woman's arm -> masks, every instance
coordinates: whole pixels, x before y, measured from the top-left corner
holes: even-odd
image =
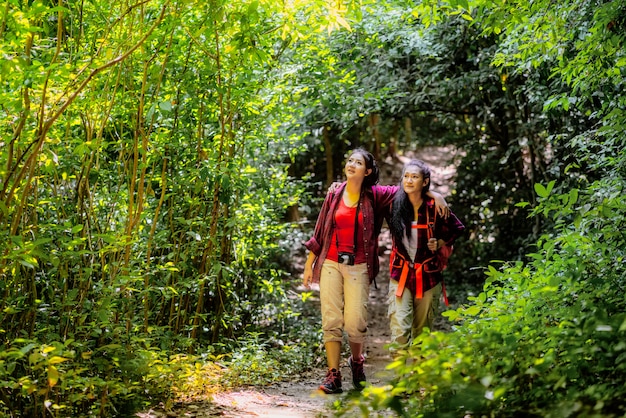
[[[317,257],[312,251],[310,251],[307,258],[306,263],[305,261],[303,280],[303,284],[306,288],[310,288],[313,279],[313,275],[312,271],[313,269],[313,265]]]
[[[447,219],[450,214],[450,209],[442,195],[440,193],[429,190],[426,194],[430,197],[434,199],[437,212],[440,216]]]
[[[445,217],[443,218],[448,218],[450,211],[449,207],[446,201],[440,193],[429,190],[426,194],[431,198],[435,199],[435,205],[436,209],[440,216]],[[329,186],[328,193],[333,193],[340,187],[342,183],[338,182],[334,182]],[[398,187],[396,186],[382,186],[385,187]]]
[[[317,218],[313,234],[313,236],[304,244],[307,249],[315,254],[319,254],[324,240],[324,226],[327,221],[327,216],[333,216],[329,214],[331,204],[334,194],[328,192],[322,204],[322,206]]]

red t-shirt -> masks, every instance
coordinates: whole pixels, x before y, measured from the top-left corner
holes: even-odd
[[[341,198],[339,204],[335,213],[334,222],[335,227],[332,236],[332,240],[327,255],[327,259],[338,262],[338,252],[344,252],[354,254],[354,241],[355,237],[354,230],[357,207],[347,207]],[[358,225],[356,239],[356,244],[355,264],[360,264],[366,262],[365,252],[363,246],[363,213],[359,211]]]

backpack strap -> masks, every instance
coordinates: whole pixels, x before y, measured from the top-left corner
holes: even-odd
[[[423,271],[423,265],[433,259],[434,256],[420,263],[412,262],[408,261],[402,254],[394,250],[391,256],[390,270],[393,266],[396,258],[400,258],[402,265],[402,269],[396,293],[396,297],[402,297],[406,284],[407,279],[411,271],[414,271],[416,282],[416,291],[415,298],[419,299],[423,298],[423,279],[422,275]]]
[[[426,212],[428,233],[427,234],[428,240],[434,237],[434,228],[435,226],[437,213],[434,201],[434,199],[430,199],[427,203],[427,208]],[[432,210],[432,215],[430,214]]]
[[[434,199],[431,199],[432,204],[431,206],[427,205],[427,215],[428,235],[428,239],[434,237],[434,229],[437,215],[437,211],[434,203]],[[441,277],[442,295],[446,306],[449,306],[449,302],[445,286],[445,282],[443,276]],[[430,213],[432,209],[433,214],[431,221]],[[439,256],[436,253],[435,257]]]
[[[401,260],[402,266],[402,270],[396,293],[396,297],[401,297],[404,291],[409,273],[413,269],[416,279],[416,293],[415,297],[420,300],[423,296],[423,279],[422,274],[424,269],[423,266],[437,256],[436,252],[432,257],[425,260],[421,263],[412,262],[406,259],[401,253],[394,249],[390,257],[390,271],[392,270],[397,258]],[[428,218],[425,226],[418,225],[418,227],[427,229],[427,234],[428,240],[434,236],[434,230],[437,213],[433,198],[427,204],[426,217]],[[447,307],[449,304],[445,288],[443,276],[441,280],[442,288],[442,294],[445,303]]]

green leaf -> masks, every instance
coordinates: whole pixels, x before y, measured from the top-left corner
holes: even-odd
[[[473,316],[475,316],[479,314],[481,310],[481,307],[475,305],[468,308],[464,309],[463,313],[466,315]]]
[[[52,387],[56,385],[59,379],[59,374],[57,368],[52,365],[49,365],[47,369],[48,380],[48,384],[51,388]]]
[[[626,317],[620,326],[619,329],[620,332],[622,332],[626,331]]]
[[[538,196],[543,198],[547,198],[549,196],[549,192],[548,191],[544,186],[539,183],[535,183],[534,185],[534,189]]]
[[[579,190],[574,188],[570,190],[568,202],[568,207],[573,205],[577,203],[578,202]]]
[[[53,356],[48,360],[48,364],[58,364],[69,360],[69,359],[59,356]]]
[[[23,253],[22,258],[18,258],[18,262],[24,266],[28,268],[33,269],[38,265],[37,259],[33,257]]]
[[[457,311],[453,310],[449,310],[447,311],[443,311],[441,315],[448,318],[450,321],[454,321],[460,317],[459,313]]]

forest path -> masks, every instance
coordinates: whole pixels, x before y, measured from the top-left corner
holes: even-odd
[[[272,417],[315,418],[332,417],[332,403],[337,399],[353,397],[358,395],[351,381],[351,374],[347,361],[349,354],[347,344],[344,344],[341,364],[342,380],[344,393],[335,395],[326,395],[317,389],[326,374],[325,360],[312,370],[288,382],[277,383],[263,388],[252,388],[217,394],[213,397],[213,402],[222,408],[220,416],[231,417]],[[386,302],[387,284],[383,277],[379,277],[378,289],[372,288],[370,295],[370,323],[366,353],[365,372],[369,382],[375,385],[380,385],[390,377],[385,368],[391,358],[384,347],[389,341],[389,331]],[[320,302],[316,299],[313,303]],[[314,293],[318,293],[317,288]],[[205,415],[195,415],[200,417]]]
[[[172,411],[167,412],[158,407],[135,415],[142,418],[187,417],[201,418],[216,417],[273,417],[310,418],[333,417],[332,404],[336,399],[358,396],[358,392],[354,390],[348,360],[349,355],[347,344],[343,344],[341,370],[344,393],[335,395],[327,395],[318,390],[326,371],[325,359],[316,366],[289,381],[276,383],[263,387],[253,387],[241,388],[213,394],[208,400],[176,404]],[[389,321],[387,317],[387,309],[386,298],[389,279],[388,264],[389,256],[387,251],[381,263],[381,272],[377,278],[378,288],[372,287],[370,293],[370,325],[368,329],[368,341],[366,347],[365,373],[369,382],[378,386],[390,378],[389,373],[385,369],[391,358],[384,346],[389,343]],[[319,287],[315,286],[311,289],[315,295],[308,300],[316,305],[319,310]],[[383,231],[382,243],[389,240],[388,233]],[[298,291],[305,291],[302,286]]]
[[[210,400],[198,402],[179,404],[170,412],[152,410],[135,415],[142,418],[185,417],[203,418],[212,417],[242,417],[324,418],[333,416],[333,401],[358,396],[358,392],[353,389],[350,370],[347,363],[349,355],[347,344],[344,344],[342,358],[343,394],[325,395],[317,389],[325,374],[325,358],[309,371],[288,381],[272,384],[265,387],[246,387],[214,394]],[[390,342],[390,335],[386,301],[389,278],[388,264],[391,242],[388,230],[384,227],[380,236],[381,252],[381,270],[377,278],[378,287],[371,286],[369,310],[370,316],[366,349],[365,372],[369,383],[379,387],[392,378],[392,373],[385,369],[392,359],[385,345]],[[426,148],[417,153],[391,157],[380,162],[381,176],[381,184],[396,184],[401,174],[403,164],[413,157],[423,159],[431,168],[433,189],[447,196],[455,171],[452,161],[454,157],[452,150],[447,148]],[[319,304],[319,288],[314,287],[311,302]],[[446,327],[441,321],[436,321],[434,328]],[[302,260],[295,269],[301,273]]]
[[[326,395],[317,389],[325,375],[325,359],[312,369],[289,381],[276,383],[263,387],[247,387],[216,393],[208,400],[177,404],[172,411],[166,412],[159,408],[142,412],[135,416],[142,418],[186,417],[202,418],[215,417],[245,417],[324,418],[333,416],[332,403],[337,399],[357,396],[358,392],[353,389],[350,370],[347,361],[349,356],[347,344],[344,344],[341,364],[342,380],[344,393],[334,395]],[[380,385],[391,377],[385,369],[391,358],[384,346],[389,343],[389,331],[386,302],[388,275],[384,258],[381,265],[381,274],[377,277],[378,289],[372,286],[370,294],[370,322],[366,352],[365,372],[369,382],[375,385]],[[312,287],[314,296],[308,300],[319,308],[319,287]],[[388,264],[388,254],[385,255]],[[297,290],[304,291],[304,287]]]

